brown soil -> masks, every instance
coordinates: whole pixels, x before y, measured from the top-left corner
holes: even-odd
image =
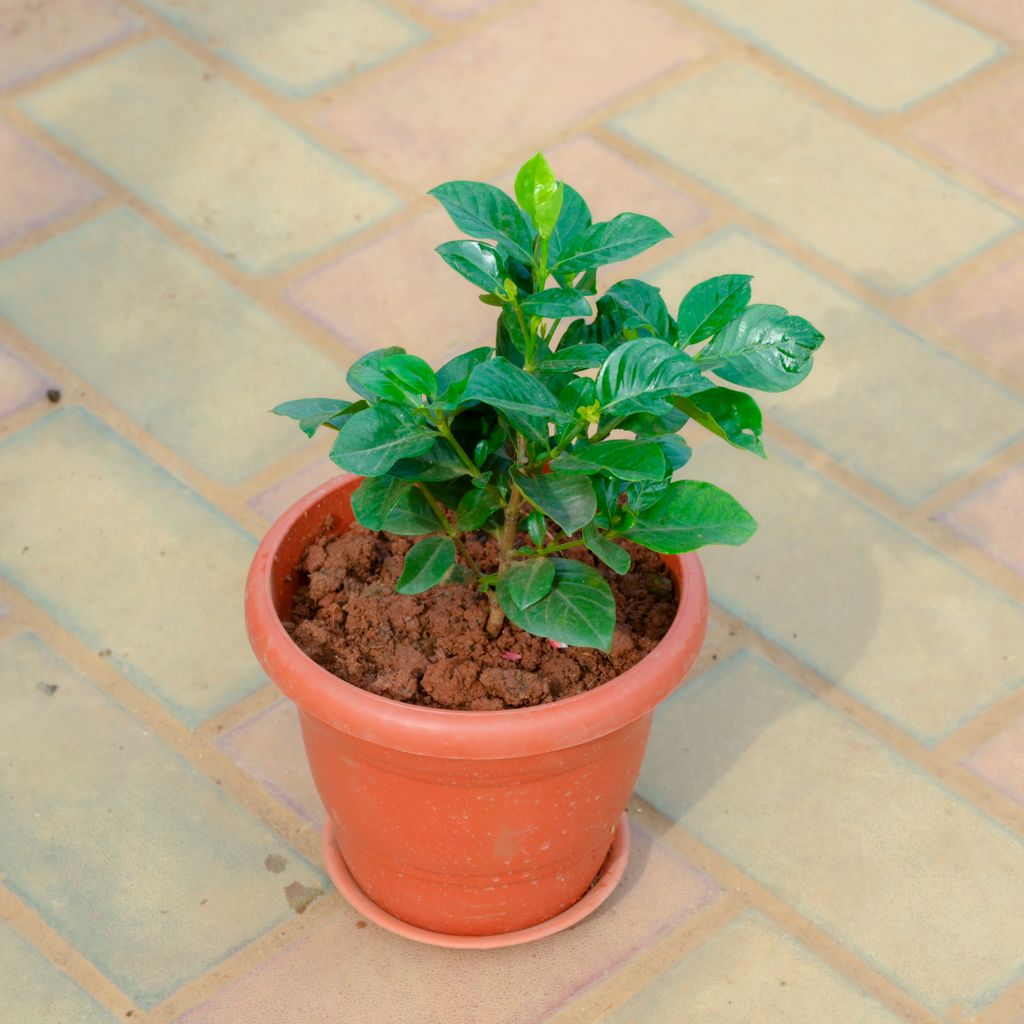
[[[618,676],[646,656],[668,630],[678,606],[672,580],[659,555],[627,543],[634,568],[622,578],[596,561],[587,551],[563,553],[596,566],[610,584],[617,605],[617,623],[610,655],[592,648],[559,648],[548,640],[532,636],[507,621],[496,639],[487,636],[488,599],[472,586],[448,584],[415,596],[395,594],[394,588],[412,540],[353,526],[345,534],[311,543],[298,569],[300,581],[295,597],[292,621],[284,624],[300,648],[320,665],[347,681],[373,693],[419,705],[459,709],[486,710],[535,705],[579,694]],[[496,569],[496,546],[488,536],[467,535],[467,548],[487,572]]]

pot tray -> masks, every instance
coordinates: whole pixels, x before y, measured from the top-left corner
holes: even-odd
[[[620,818],[612,845],[595,881],[581,899],[558,915],[537,925],[508,933],[478,936],[472,935],[465,936],[431,931],[407,923],[379,908],[358,886],[349,871],[340,853],[329,818],[325,820],[322,833],[322,852],[327,872],[338,889],[352,907],[365,918],[392,932],[415,941],[442,947],[470,949],[490,949],[522,944],[549,936],[575,925],[589,915],[606,900],[621,879],[627,862],[630,842],[628,818],[625,811]]]

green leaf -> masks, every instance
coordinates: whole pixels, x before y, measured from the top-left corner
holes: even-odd
[[[360,524],[371,530],[383,530],[391,533],[408,536],[416,536],[438,530],[439,522],[421,491],[413,483],[388,476],[366,478],[353,493],[351,501],[353,513]]]
[[[688,396],[673,396],[670,400],[674,406],[711,432],[724,439],[735,447],[753,452],[764,458],[765,454],[761,441],[762,425],[762,414],[756,402],[749,394],[719,387],[697,392]]]
[[[687,416],[674,407],[666,403],[662,407],[647,413],[640,413],[632,414],[622,419],[618,426],[622,430],[632,432],[639,436],[646,437],[655,437],[667,434],[674,434],[686,424]]]
[[[477,488],[471,488],[461,499],[456,510],[456,527],[463,532],[475,530],[481,527],[493,513],[499,509],[500,505],[488,490]]]
[[[586,297],[574,289],[550,288],[526,297],[520,302],[523,312],[532,316],[560,319],[565,317],[590,316],[591,308]]]
[[[274,414],[291,418],[299,422],[299,427],[308,437],[312,437],[320,426],[330,423],[335,417],[344,416],[352,405],[360,404],[344,400],[325,398],[312,398],[285,402],[274,407],[271,411]]]
[[[563,186],[556,179],[553,172],[542,153],[539,152],[522,166],[516,176],[514,189],[517,201],[531,218],[541,238],[550,239],[559,216],[563,199]]]
[[[402,407],[383,402],[354,415],[341,430],[331,450],[330,459],[347,471],[367,476],[379,476],[387,473],[398,459],[415,457],[423,454],[433,445],[436,435],[426,427],[423,421]]]
[[[619,575],[625,575],[631,567],[631,557],[626,550],[604,536],[593,522],[583,528],[582,537],[587,548],[606,565]]]
[[[581,344],[564,348],[560,348],[557,352],[546,354],[538,369],[546,371],[573,371],[582,369],[599,367],[604,361],[608,354],[606,349],[602,346],[594,344]]]
[[[438,390],[442,400],[446,397],[448,390],[455,384],[466,381],[475,366],[488,360],[494,352],[490,346],[482,346],[456,356],[447,362],[437,371],[436,376]]]
[[[402,573],[396,585],[396,592],[402,594],[419,594],[441,582],[455,564],[456,549],[453,540],[448,537],[427,537],[413,545],[406,555]]]
[[[571,535],[593,519],[597,509],[595,492],[589,479],[583,475],[569,475],[544,474],[537,476],[528,476],[516,473],[514,478],[527,498],[560,526],[567,535]]]
[[[383,372],[382,363],[389,358],[405,354],[405,350],[399,347],[390,347],[370,352],[360,358],[349,368],[346,378],[349,387],[363,398],[371,402],[381,399],[401,404],[408,401],[407,392],[399,383]]]
[[[558,344],[558,350],[582,344],[599,344],[608,349],[615,347],[623,341],[624,313],[617,304],[605,295],[597,303],[597,311],[592,321],[588,323],[584,320],[575,320],[569,324]]]
[[[532,509],[525,519],[525,524],[527,532],[531,540],[536,547],[543,547],[547,536],[547,524],[544,515],[536,509]]]
[[[663,239],[671,237],[671,233],[653,218],[631,213],[621,213],[611,220],[593,225],[581,233],[561,256],[554,268],[563,274],[573,273],[627,259],[644,251]]]
[[[506,275],[506,266],[498,250],[482,242],[467,240],[442,243],[435,250],[451,268],[478,287],[492,293],[504,295],[505,291],[504,282]]]
[[[512,198],[498,188],[484,183],[460,180],[445,183],[428,192],[440,201],[457,227],[470,236],[492,239],[511,255],[527,264],[532,264],[532,235],[528,222]]]
[[[428,399],[437,397],[438,384],[434,371],[426,361],[415,355],[403,353],[390,356],[382,360],[380,366],[383,373],[398,384],[409,394],[417,399],[424,394]]]
[[[660,446],[668,464],[670,472],[675,472],[687,463],[692,455],[692,451],[688,444],[676,433],[668,433],[663,435],[651,438],[652,441]]]
[[[628,538],[652,550],[664,553],[679,553],[694,550],[707,544],[739,545],[748,540],[756,530],[756,522],[734,497],[710,483],[691,481],[679,481],[669,485],[653,504],[639,512],[636,524],[624,533]]]
[[[658,412],[659,400],[673,393],[685,393],[701,378],[694,360],[665,341],[653,338],[640,338],[621,345],[610,354],[598,373],[596,380],[596,398],[601,403],[602,416],[617,417],[638,412]]]
[[[445,438],[435,436],[433,444],[427,451],[417,458],[402,458],[395,462],[389,471],[391,475],[412,481],[439,482],[455,479],[468,473],[467,469],[459,458],[450,444]]]
[[[684,296],[679,307],[677,328],[679,344],[685,346],[696,343],[718,332],[747,306],[751,298],[750,275],[721,275],[705,281],[695,286]]]
[[[536,557],[523,562],[514,563],[499,576],[497,587],[500,601],[502,593],[510,603],[521,609],[526,609],[544,597],[551,591],[555,578],[555,565],[551,559]]]
[[[593,647],[610,651],[615,622],[615,600],[607,583],[596,569],[576,560],[556,558],[550,560],[555,569],[555,579],[551,591],[526,609],[517,605],[499,579],[496,590],[499,601],[508,618],[516,625],[530,633],[576,646]]]
[[[556,225],[550,239],[548,254],[550,263],[554,264],[570,244],[592,224],[591,213],[586,203],[576,190],[564,183],[561,207]]]
[[[579,445],[571,451],[558,456],[551,464],[552,470],[562,473],[581,473],[589,475],[600,472],[608,472],[619,479],[629,481],[663,479],[669,470],[660,444],[651,441],[623,440],[608,440],[595,444]]]
[[[623,327],[645,331],[651,335],[668,341],[672,336],[673,324],[666,305],[658,288],[640,280],[629,279],[616,283],[605,295],[614,302],[622,312]]]
[[[568,416],[556,397],[533,376],[500,356],[473,368],[464,398],[484,402],[499,410],[515,428],[532,440],[545,443],[549,435],[548,422],[563,422]]]
[[[714,337],[698,355],[701,367],[734,384],[770,392],[785,391],[795,386],[806,377],[812,368],[813,355],[825,337],[804,318],[787,314],[786,310],[778,306],[758,304],[751,306]]]

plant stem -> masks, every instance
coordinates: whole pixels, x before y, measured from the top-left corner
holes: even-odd
[[[569,541],[549,545],[531,552],[527,557],[542,557],[563,551],[587,546],[582,540],[567,540]]]
[[[458,532],[448,519],[440,505],[426,487],[421,483],[417,483],[416,487],[420,490],[447,535],[452,539],[467,565],[474,574],[478,580],[483,576],[482,569],[472,556]]]
[[[509,501],[504,510],[504,522],[498,535],[499,559],[498,573],[504,572],[511,561],[516,538],[523,499],[523,493],[514,480],[511,485]],[[487,626],[488,635],[495,637],[500,631],[504,622],[505,616],[496,598],[491,599],[492,591],[487,591],[491,606]],[[523,465],[527,462],[526,439],[521,435],[517,435],[517,463]]]
[[[591,443],[597,443],[605,439],[619,424],[624,417],[618,417],[613,419],[603,428],[599,429],[591,439]]]

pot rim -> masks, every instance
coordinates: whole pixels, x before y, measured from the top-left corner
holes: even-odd
[[[680,599],[672,624],[655,649],[623,674],[585,693],[532,707],[479,711],[432,708],[400,702],[368,692],[327,671],[307,656],[287,633],[276,610],[272,591],[272,569],[282,543],[318,505],[338,491],[352,490],[362,479],[350,474],[340,474],[299,499],[275,521],[256,550],[246,582],[245,615],[250,643],[261,665],[280,690],[304,712],[326,724],[367,741],[414,754],[463,759],[501,759],[566,749],[608,734],[649,713],[682,682],[702,647],[707,617],[707,586],[697,553],[662,556],[675,580]]]

